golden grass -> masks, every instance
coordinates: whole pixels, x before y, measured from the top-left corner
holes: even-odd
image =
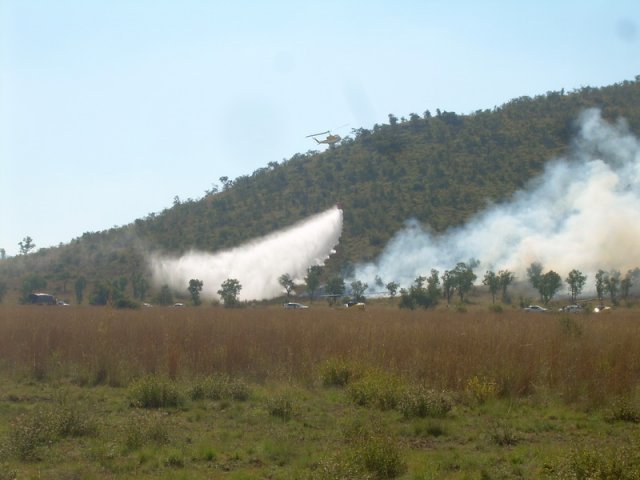
[[[337,310],[321,307],[298,311],[264,308],[231,310],[211,307],[191,308],[151,308],[134,311],[123,311],[97,307],[64,307],[0,306],[0,370],[44,378],[66,378],[78,383],[105,383],[124,386],[133,378],[150,372],[185,379],[216,373],[227,373],[259,381],[270,380],[315,381],[324,362],[338,358],[361,368],[379,368],[403,375],[409,380],[435,388],[463,392],[473,378],[496,383],[498,395],[527,395],[545,391],[570,401],[585,400],[595,405],[616,397],[634,393],[640,380],[640,324],[636,310],[621,309],[604,315],[529,314],[514,310],[498,314],[483,311],[457,312],[452,310],[414,311],[374,307],[363,311]]]

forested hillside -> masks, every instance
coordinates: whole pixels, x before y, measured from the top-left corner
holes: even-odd
[[[388,124],[376,125],[371,129],[356,129],[336,147],[325,151],[300,154],[280,163],[272,162],[251,174],[233,179],[219,179],[223,183],[198,200],[175,201],[172,207],[123,227],[97,233],[86,233],[66,245],[0,261],[0,279],[17,292],[28,275],[38,274],[46,279],[52,291],[68,291],[73,280],[83,275],[90,284],[120,278],[129,279],[129,288],[133,288],[134,279],[147,275],[142,253],[154,250],[179,253],[193,248],[208,251],[224,249],[292,224],[301,219],[324,210],[339,202],[344,209],[344,229],[338,252],[330,261],[329,269],[336,271],[352,263],[373,259],[408,218],[414,218],[438,232],[462,223],[489,203],[506,199],[542,170],[546,162],[566,152],[576,130],[575,119],[584,108],[599,107],[605,119],[625,118],[633,132],[640,134],[640,79],[601,88],[585,87],[573,92],[551,92],[534,98],[520,97],[492,110],[480,110],[465,116],[445,111],[414,113],[399,118],[390,113]]]

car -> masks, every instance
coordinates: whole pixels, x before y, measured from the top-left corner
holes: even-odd
[[[547,311],[547,309],[543,307],[536,305],[530,305],[524,308],[525,313],[526,312],[534,312],[543,313]]]
[[[579,313],[584,312],[584,308],[581,305],[575,304],[571,305],[568,305],[561,308],[560,311],[570,313]]]
[[[284,303],[283,306],[286,309],[305,309],[310,308],[307,306],[299,303],[289,302],[288,303]]]
[[[364,310],[365,308],[365,303],[361,302],[356,302],[352,301],[345,304],[345,308],[351,308],[359,310]]]

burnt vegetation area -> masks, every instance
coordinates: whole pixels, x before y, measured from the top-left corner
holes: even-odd
[[[400,118],[389,113],[389,122],[369,129],[357,128],[336,147],[296,155],[279,163],[272,161],[251,174],[232,179],[222,176],[201,199],[174,200],[171,207],[125,226],[99,232],[88,232],[64,245],[0,261],[0,279],[12,284],[28,273],[36,272],[60,285],[82,274],[90,283],[145,273],[143,253],[152,250],[178,254],[193,248],[208,251],[229,248],[287,226],[340,203],[344,211],[344,228],[337,254],[329,262],[328,271],[338,271],[351,264],[374,259],[407,219],[414,218],[436,233],[464,223],[491,203],[504,201],[542,171],[547,161],[567,153],[577,130],[576,119],[582,110],[593,107],[601,109],[603,118],[611,122],[623,117],[634,134],[640,134],[640,78],[601,88],[584,87],[571,92],[557,91],[534,97],[519,97],[491,110],[481,110],[465,115],[440,110],[411,113]]]

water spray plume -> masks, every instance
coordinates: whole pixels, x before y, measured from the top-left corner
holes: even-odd
[[[283,294],[283,289],[278,280],[281,275],[288,274],[294,279],[302,280],[310,266],[323,264],[329,257],[338,243],[342,229],[342,211],[336,207],[289,227],[252,241],[233,249],[212,253],[192,251],[178,258],[154,256],[149,260],[156,284],[166,284],[176,291],[186,291],[190,279],[196,278],[203,281],[202,296],[206,298],[218,298],[217,291],[226,279],[235,278],[240,282],[242,289],[239,296],[240,300],[257,300],[273,298]]]
[[[526,268],[534,261],[542,263],[546,270],[552,269],[564,277],[571,269],[579,269],[592,279],[597,270],[619,270],[623,273],[640,265],[640,142],[628,130],[624,122],[609,124],[603,121],[598,110],[591,109],[584,112],[579,119],[580,130],[569,155],[550,162],[542,175],[534,179],[525,190],[516,193],[510,202],[495,206],[479,214],[465,225],[438,236],[432,234],[415,221],[411,221],[392,239],[376,262],[359,266],[355,271],[355,277],[372,285],[377,276],[387,282],[394,281],[408,287],[418,275],[426,275],[432,267],[442,271],[453,268],[458,261],[480,260],[480,278],[484,270],[510,269],[521,279],[526,279]]]

